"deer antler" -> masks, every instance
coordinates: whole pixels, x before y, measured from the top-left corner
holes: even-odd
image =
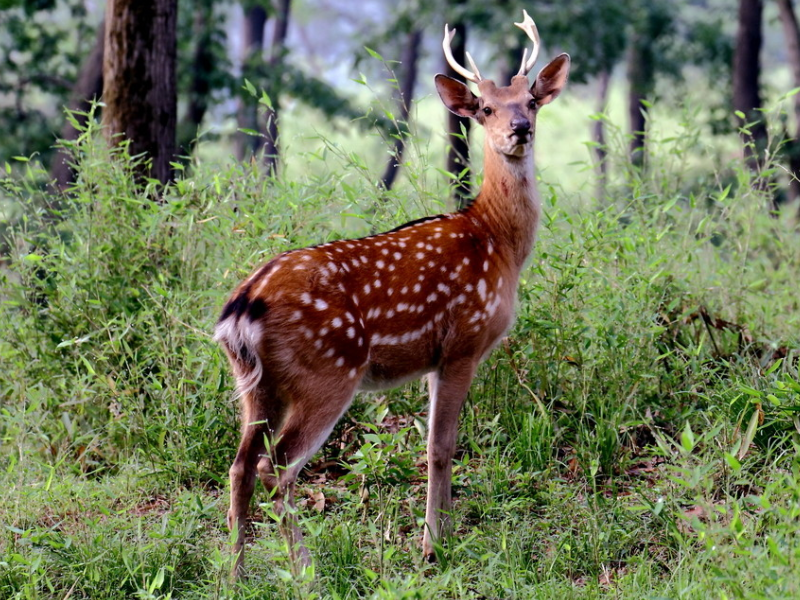
[[[451,31],[446,23],[445,28],[445,33],[442,45],[448,64],[459,74],[469,81],[477,84],[483,79],[469,52],[465,52],[467,60],[473,71],[468,70],[456,62],[452,54],[451,45],[452,40],[455,35],[455,29]]]
[[[527,47],[524,51],[521,66],[517,75],[526,76],[532,69],[537,59],[540,47],[540,40],[538,30],[533,20],[529,15],[526,10],[523,10],[524,19],[522,23],[515,23],[515,25],[524,31],[533,42],[533,48],[529,57]]]

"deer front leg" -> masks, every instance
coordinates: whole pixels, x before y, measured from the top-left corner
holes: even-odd
[[[436,562],[434,544],[450,533],[452,523],[451,514],[451,485],[452,463],[456,444],[459,414],[469,389],[478,362],[470,360],[454,365],[449,365],[429,375],[429,385],[430,401],[427,455],[428,463],[428,492],[426,509],[425,528],[423,539],[423,557],[428,562]]]

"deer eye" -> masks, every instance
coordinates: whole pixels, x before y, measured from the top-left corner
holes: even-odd
[[[484,114],[487,116],[491,115],[493,112],[492,108],[488,107],[484,107],[483,110]]]
[[[529,109],[531,110],[535,110],[537,106],[536,101],[535,99],[531,99],[528,104]]]

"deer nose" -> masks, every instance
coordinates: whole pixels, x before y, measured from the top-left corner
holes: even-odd
[[[520,137],[525,136],[530,132],[531,124],[528,119],[523,117],[513,118],[510,124],[511,128],[516,135]]]

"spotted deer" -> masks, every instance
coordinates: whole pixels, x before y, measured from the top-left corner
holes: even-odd
[[[455,71],[478,86],[480,96],[474,95],[467,85],[444,75],[435,75],[435,86],[444,105],[455,114],[473,119],[486,128],[483,188],[470,206],[457,212],[419,219],[382,234],[287,251],[260,267],[239,285],[224,307],[214,334],[230,359],[242,405],[242,438],[230,472],[231,496],[228,523],[235,536],[234,577],[242,570],[246,520],[257,474],[270,495],[295,568],[311,564],[292,507],[297,476],[311,456],[320,448],[359,390],[381,390],[427,375],[430,399],[427,452],[428,491],[422,547],[425,560],[435,561],[434,547],[451,526],[451,468],[456,445],[458,417],[477,368],[512,324],[518,278],[534,243],[541,210],[534,164],[533,144],[537,111],[559,95],[567,81],[570,59],[563,53],[542,69],[531,87],[526,76],[536,62],[540,35],[526,11],[523,22],[517,24],[533,42],[533,51],[524,50],[520,70],[504,88],[482,77],[468,53],[471,71],[455,62],[449,47],[455,33],[445,26],[444,54]]]

